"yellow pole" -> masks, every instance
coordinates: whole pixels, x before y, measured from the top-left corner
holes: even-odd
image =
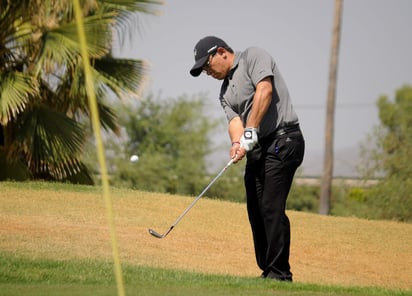
[[[114,223],[112,203],[109,187],[107,169],[103,144],[101,134],[101,128],[100,124],[97,104],[93,82],[91,68],[87,50],[87,46],[81,9],[80,7],[79,0],[74,0],[74,6],[76,21],[80,45],[81,54],[83,62],[89,106],[96,143],[99,165],[100,164],[103,193],[110,232],[115,275],[118,293],[119,296],[124,296],[125,294],[122,272],[119,256],[116,234]]]

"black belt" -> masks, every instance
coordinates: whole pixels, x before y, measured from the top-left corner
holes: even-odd
[[[279,127],[275,132],[275,136],[277,137],[294,132],[299,131],[300,131],[300,129],[299,122],[298,124],[288,125]]]
[[[300,129],[299,123],[296,124],[284,125],[278,128],[277,128],[275,132],[273,132],[267,136],[259,139],[259,144],[263,147],[264,147],[271,144],[275,139],[279,137],[293,132],[297,132],[301,130]]]

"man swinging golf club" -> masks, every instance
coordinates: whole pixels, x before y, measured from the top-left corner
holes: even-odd
[[[247,159],[244,179],[246,191],[247,211],[252,230],[257,263],[262,272],[261,277],[284,281],[293,281],[289,261],[290,239],[290,224],[286,212],[286,202],[295,172],[303,160],[305,145],[297,116],[292,105],[287,87],[272,56],[262,49],[255,47],[251,47],[241,52],[234,52],[225,41],[214,36],[207,36],[198,41],[194,49],[195,63],[189,73],[195,77],[199,76],[202,72],[222,82],[219,99],[228,121],[228,129],[231,142],[230,156],[235,164],[246,155]]]

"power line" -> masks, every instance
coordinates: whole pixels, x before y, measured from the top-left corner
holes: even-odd
[[[342,109],[361,108],[377,108],[376,104],[372,103],[340,103],[342,104],[337,104],[336,107],[338,109]],[[325,109],[326,107],[326,105],[322,104],[298,104],[293,106],[297,108],[298,109]]]

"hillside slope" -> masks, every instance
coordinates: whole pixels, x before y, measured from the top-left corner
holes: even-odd
[[[113,189],[112,194],[118,243],[122,262],[131,264],[178,269],[207,273],[226,274],[255,277],[261,274],[255,263],[251,236],[245,206],[241,204],[204,199],[200,201],[165,239],[156,239],[148,234],[147,229],[152,228],[163,233],[191,202],[194,198],[127,190]],[[412,289],[412,224],[383,221],[370,221],[352,218],[328,217],[306,213],[289,211],[292,228],[291,264],[295,282],[303,282],[360,286],[375,286],[406,289]],[[36,183],[0,183],[0,252],[17,254],[34,258],[46,257],[56,259],[85,258],[111,260],[111,248],[105,209],[100,190],[90,187]]]

